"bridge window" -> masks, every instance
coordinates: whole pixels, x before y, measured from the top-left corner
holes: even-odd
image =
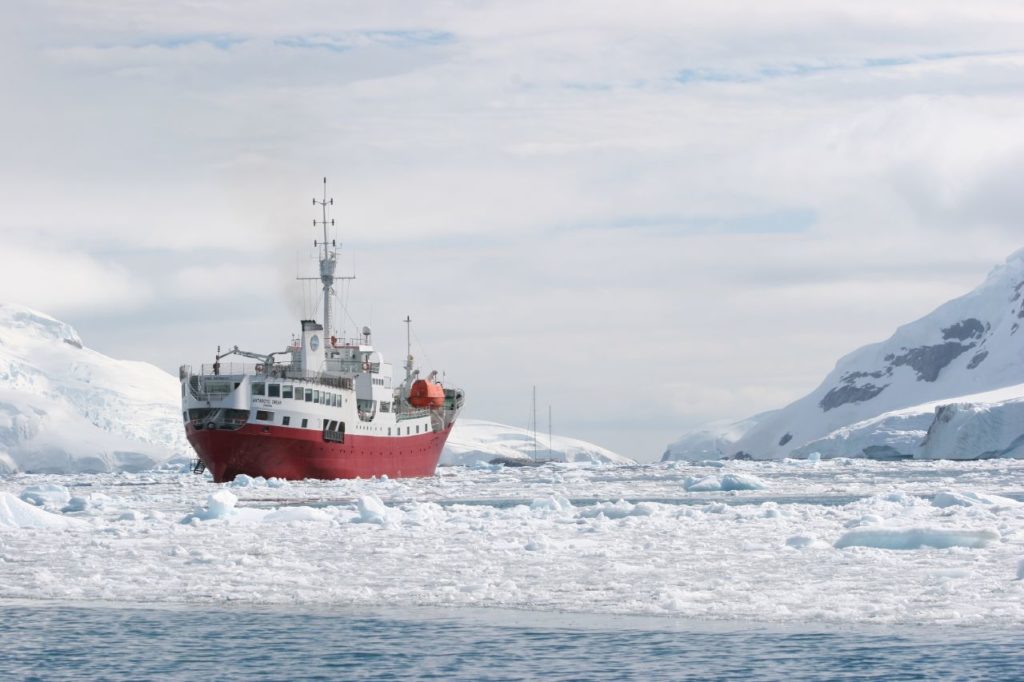
[[[282,387],[282,393],[281,397],[287,399],[293,399],[293,387],[290,385],[286,385]]]
[[[280,397],[280,384],[269,384],[267,388],[268,392],[268,397]]]
[[[320,402],[320,391],[318,390],[314,390],[313,393],[313,401],[311,401],[315,404],[319,404]]]
[[[257,383],[255,381],[252,385],[252,395],[257,396],[261,396],[265,395],[265,384],[261,382]]]
[[[312,402],[313,398],[313,390],[311,389],[305,389],[305,402]]]
[[[300,385],[295,387],[294,399],[302,402],[304,394],[303,389]]]

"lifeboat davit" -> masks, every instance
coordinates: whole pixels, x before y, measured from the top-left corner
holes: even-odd
[[[442,386],[429,380],[419,379],[414,382],[411,387],[408,398],[408,402],[414,407],[421,409],[442,407],[444,403],[444,390]]]

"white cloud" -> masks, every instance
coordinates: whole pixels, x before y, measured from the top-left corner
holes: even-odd
[[[159,344],[133,345],[170,370],[208,334],[219,342],[275,345],[292,330],[284,317],[296,258],[313,239],[311,198],[323,174],[330,176],[342,242],[357,249],[352,316],[374,326],[391,356],[402,354],[400,318],[411,312],[433,358],[469,385],[476,415],[515,422],[533,382],[559,400],[560,424],[584,438],[600,422],[608,444],[640,457],[659,454],[650,424],[737,415],[772,407],[809,389],[840,355],[970,287],[1019,243],[1021,141],[1024,137],[1020,33],[1024,9],[1002,2],[815,3],[803,2],[450,2],[216,2],[181,7],[157,2],[54,2],[0,7],[0,70],[9,91],[0,119],[8,140],[0,167],[0,240],[22,245],[25,230],[62,247],[57,277],[30,276],[48,269],[41,249],[8,248],[0,263],[0,294],[56,313],[132,309],[132,316],[88,322],[97,338],[127,321],[162,330]],[[225,329],[201,304],[210,295],[232,312]]]

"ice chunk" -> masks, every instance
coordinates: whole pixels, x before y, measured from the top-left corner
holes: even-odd
[[[278,509],[267,514],[262,520],[266,523],[278,523],[298,521],[331,521],[331,516],[321,510],[305,506],[300,507],[288,507]]]
[[[226,488],[216,491],[208,496],[205,509],[198,509],[190,515],[183,519],[182,523],[188,523],[194,520],[198,520],[205,521],[217,519],[224,519],[232,516],[236,514],[235,506],[238,498]]]
[[[907,550],[920,549],[925,547],[943,549],[954,547],[981,548],[993,541],[1000,540],[998,531],[988,529],[980,530],[952,530],[937,528],[910,528],[900,529],[869,527],[849,531],[839,538],[835,544],[835,548],[860,547],[869,547],[896,550]]]
[[[61,510],[64,513],[74,513],[87,511],[93,509],[102,508],[112,501],[110,497],[102,493],[91,493],[85,496],[73,496]]]
[[[721,478],[721,490],[725,491],[752,490],[760,490],[766,487],[764,482],[755,477],[736,474],[727,474]]]
[[[611,519],[617,519],[632,516],[650,516],[654,514],[655,507],[652,503],[644,502],[633,504],[621,499],[614,503],[606,502],[596,504],[581,510],[579,514],[580,518],[595,518],[601,516]]]
[[[709,476],[699,479],[688,477],[684,482],[684,488],[690,492],[740,491],[741,490],[758,490],[766,488],[765,483],[756,477],[737,474],[725,474],[720,478],[716,476]]]
[[[10,493],[0,492],[0,528],[10,529],[25,528],[48,529],[61,529],[87,527],[80,521],[63,517],[28,503]]]
[[[572,509],[573,505],[565,496],[555,494],[544,498],[534,499],[531,505],[531,509],[538,510],[565,511]]]
[[[371,494],[362,496],[356,502],[359,515],[353,522],[384,524],[389,520],[389,512],[394,512],[399,510],[389,510],[378,496]]]
[[[937,493],[932,500],[933,505],[940,508],[947,508],[955,506],[968,507],[978,505],[1012,507],[1019,506],[1020,503],[1013,499],[996,495],[991,495],[968,491],[959,492],[948,490]]]
[[[690,492],[705,492],[718,491],[722,490],[721,481],[717,476],[708,476],[703,478],[688,477],[684,482],[684,488]]]
[[[808,454],[806,460],[811,463],[819,463],[821,460],[821,453],[816,451]]]
[[[71,498],[70,492],[65,486],[54,484],[42,484],[27,487],[20,493],[20,498],[24,501],[37,506],[59,509],[69,502]]]
[[[239,474],[233,479],[229,485],[234,488],[254,487],[267,486],[267,479],[261,476],[254,477],[244,474]]]
[[[828,547],[827,543],[823,542],[813,535],[796,535],[789,537],[786,541],[786,545],[795,549],[816,548],[821,548]]]

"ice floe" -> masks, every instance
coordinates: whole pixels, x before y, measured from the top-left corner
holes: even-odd
[[[973,530],[954,530],[938,528],[913,528],[899,529],[880,527],[870,527],[848,531],[835,542],[835,548],[860,547],[868,547],[895,550],[911,550],[925,548],[947,549],[953,547],[979,548],[1000,539],[999,533],[993,529]]]

